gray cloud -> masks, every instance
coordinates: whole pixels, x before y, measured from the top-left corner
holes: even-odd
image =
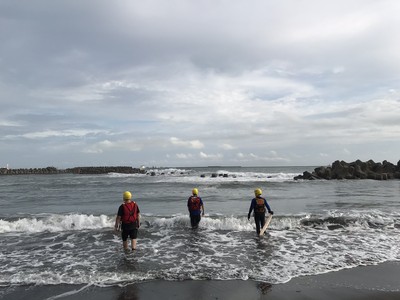
[[[236,1],[232,3],[224,1],[101,1],[87,0],[78,2],[41,0],[36,2],[7,0],[0,2],[0,164],[21,167],[52,165],[59,167],[95,164],[108,165],[117,164],[183,166],[216,164],[271,165],[314,165],[327,164],[336,159],[354,160],[358,158],[397,161],[400,130],[398,120],[400,105],[398,74],[400,70],[399,12],[400,4],[393,0],[379,1],[347,1],[323,2],[314,0],[274,2],[268,1]]]

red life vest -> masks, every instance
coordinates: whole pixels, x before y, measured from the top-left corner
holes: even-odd
[[[257,197],[256,200],[256,204],[254,208],[254,211],[257,213],[265,213],[265,199],[261,197]]]
[[[201,207],[200,198],[195,196],[191,196],[189,202],[189,210],[192,211],[197,211],[201,209]]]
[[[130,202],[123,204],[123,214],[121,219],[122,223],[126,223],[124,224],[131,223],[135,223],[137,219],[138,212],[138,208],[136,203],[132,201],[133,202]]]

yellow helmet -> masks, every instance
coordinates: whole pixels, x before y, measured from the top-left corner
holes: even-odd
[[[123,200],[130,200],[132,197],[131,193],[129,191],[125,191],[123,194]]]
[[[194,195],[198,195],[198,189],[196,188],[195,187],[192,191],[193,196]]]
[[[259,188],[258,188],[254,190],[255,196],[260,196],[262,194],[262,190]]]

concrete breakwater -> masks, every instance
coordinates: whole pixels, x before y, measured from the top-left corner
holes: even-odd
[[[294,177],[295,180],[301,179],[306,180],[327,179],[325,180],[340,179],[368,179],[377,180],[400,179],[400,161],[395,165],[387,161],[379,162],[374,162],[372,159],[365,162],[358,160],[349,163],[337,160],[338,161],[333,162],[331,166],[315,168],[313,172],[304,171],[302,175]]]
[[[43,175],[64,174],[68,173],[77,174],[102,174],[113,173],[136,174],[143,174],[146,172],[140,168],[135,168],[127,166],[101,166],[99,167],[77,167],[65,169],[58,169],[54,167],[38,168],[22,168],[16,169],[4,168],[0,168],[0,175]]]

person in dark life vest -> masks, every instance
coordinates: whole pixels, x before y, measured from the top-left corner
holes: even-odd
[[[248,220],[250,220],[251,213],[254,209],[254,219],[255,221],[257,234],[259,234],[262,227],[264,226],[265,222],[265,216],[266,208],[270,214],[273,215],[273,212],[267,202],[266,199],[261,196],[262,194],[262,190],[258,188],[254,190],[255,196],[256,197],[252,199],[248,214]]]
[[[120,205],[117,215],[115,223],[115,231],[121,231],[121,235],[123,243],[123,247],[126,251],[128,248],[128,236],[131,240],[131,246],[132,250],[136,250],[138,230],[140,226],[140,211],[138,206],[136,202],[132,201],[132,197],[131,192],[127,191],[123,193],[123,199],[124,203]]]
[[[190,220],[192,228],[197,228],[199,223],[201,219],[201,215],[204,216],[204,205],[202,200],[198,195],[198,190],[199,189],[195,188],[192,191],[192,196],[189,197],[187,203],[188,208],[190,215]]]

